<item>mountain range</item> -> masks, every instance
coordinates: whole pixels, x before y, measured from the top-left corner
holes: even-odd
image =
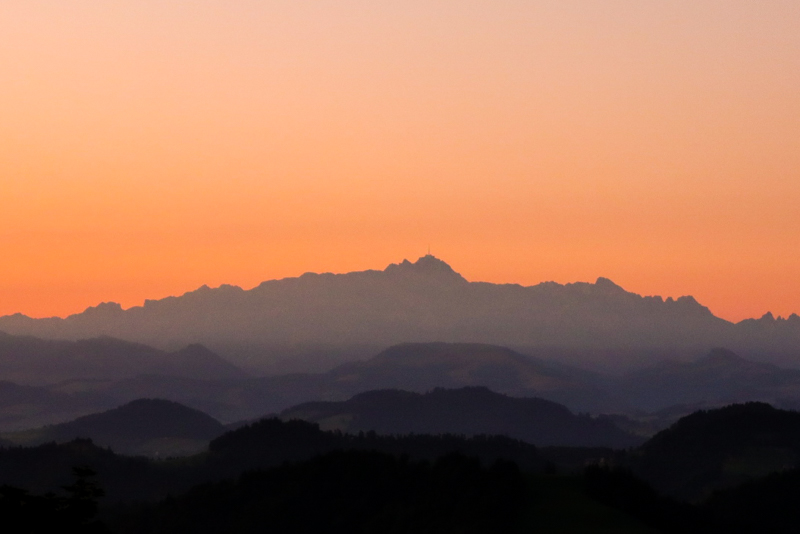
[[[37,356],[24,352],[10,353],[4,358],[14,364],[18,375],[36,377],[37,370],[45,368],[54,382],[23,385],[0,381],[0,431],[8,432],[62,422],[144,398],[163,398],[200,410],[227,424],[277,413],[306,402],[340,402],[367,391],[393,389],[423,394],[438,388],[486,387],[509,397],[536,397],[556,402],[577,413],[609,414],[616,425],[638,435],[649,436],[691,412],[737,402],[760,401],[791,410],[800,407],[800,371],[749,360],[720,348],[692,361],[662,362],[618,376],[592,372],[494,345],[455,343],[409,343],[392,346],[363,361],[345,363],[323,373],[298,373],[276,376],[251,377],[202,346],[193,346],[179,352],[186,359],[180,367],[157,362],[175,361],[175,354],[112,339],[97,339],[84,342],[56,342],[13,336],[0,337],[0,345],[39,346],[61,348]],[[116,371],[113,365],[94,367],[73,356],[80,347],[114,347],[105,363],[127,356],[132,360]],[[47,368],[49,359],[66,359],[60,368],[57,361]]]
[[[104,303],[65,318],[33,319],[20,314],[0,317],[0,332],[54,339],[79,339],[106,336],[147,344],[169,351],[199,342],[247,369],[272,372],[298,370],[320,372],[348,360],[362,359],[396,343],[441,341],[497,344],[590,366],[642,367],[662,359],[696,356],[716,347],[725,347],[750,359],[800,367],[800,315],[777,319],[770,314],[734,324],[717,317],[689,295],[675,299],[632,294],[604,277],[593,283],[560,284],[549,281],[532,286],[469,282],[440,259],[427,255],[412,263],[406,260],[383,269],[339,274],[307,273],[299,277],[267,281],[249,290],[229,285],[212,288],[205,286],[181,296],[145,301],[144,305],[125,309],[115,303]]]
[[[500,393],[520,397],[540,397],[564,404],[573,410],[596,413],[624,411],[629,406],[602,386],[603,378],[596,374],[523,355],[508,348],[479,344],[410,343],[391,347],[362,362],[350,362],[323,373],[300,373],[276,376],[239,378],[201,379],[165,374],[143,374],[120,378],[66,379],[40,388],[43,398],[57,393],[74,404],[82,399],[92,399],[101,408],[118,405],[140,398],[164,398],[201,410],[226,423],[260,417],[309,401],[343,401],[359,393],[379,389],[399,389],[421,393],[437,388],[458,388],[466,386],[486,386]],[[21,408],[15,397],[9,397],[8,403],[0,406],[0,413],[17,413]],[[21,422],[18,417],[15,425],[6,429],[20,429]]]
[[[582,446],[622,448],[639,444],[642,440],[621,430],[608,420],[573,414],[563,405],[537,398],[515,398],[501,395],[480,386],[456,389],[437,389],[424,395],[398,390],[366,391],[344,402],[314,402],[302,404],[283,411],[281,418],[288,421],[301,419],[319,424],[323,430],[339,430],[351,434],[374,432],[385,435],[430,434],[450,434],[472,436],[504,436],[540,446]],[[119,454],[161,457],[191,454],[203,451],[212,439],[224,433],[227,427],[205,413],[172,401],[160,399],[138,399],[112,409],[87,415],[59,424],[0,434],[1,442],[21,446],[33,446],[50,442],[63,443],[82,438],[89,438],[98,446],[110,448]],[[245,424],[233,424],[234,429]]]

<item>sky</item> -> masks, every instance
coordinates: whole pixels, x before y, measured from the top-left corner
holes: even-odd
[[[0,315],[63,316],[109,300],[127,307],[208,285],[233,284],[249,288],[264,280],[303,274],[374,269],[431,252],[470,280],[521,283],[593,281],[601,275],[640,295],[692,296],[726,320],[800,312],[800,4],[795,0],[520,0],[288,1],[252,0],[2,0],[0,12]]]

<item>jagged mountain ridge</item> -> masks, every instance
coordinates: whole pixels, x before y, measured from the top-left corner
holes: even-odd
[[[262,347],[267,352],[334,347],[369,347],[367,353],[396,343],[437,341],[491,343],[515,347],[564,347],[574,349],[677,350],[697,354],[721,345],[750,357],[797,365],[800,354],[800,316],[776,319],[770,315],[734,324],[717,317],[691,297],[669,298],[631,294],[604,277],[593,283],[558,284],[551,281],[532,286],[467,281],[444,262],[428,254],[414,263],[407,261],[383,269],[339,274],[307,273],[299,277],[267,281],[249,290],[227,285],[212,289],[206,286],[178,297],[146,301],[144,305],[123,310],[118,304],[105,303],[66,318],[34,319],[19,315],[0,317],[0,330],[10,333],[69,339],[106,335],[166,348],[200,342],[235,359],[236,347]]]

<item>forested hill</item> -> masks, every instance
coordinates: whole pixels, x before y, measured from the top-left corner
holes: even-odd
[[[698,411],[681,419],[671,427],[655,435],[642,446],[633,464],[637,472],[660,490],[670,495],[686,499],[699,499],[715,489],[735,486],[743,482],[772,473],[800,467],[800,412],[777,409],[765,403],[750,402],[728,406],[720,409]]]
[[[480,459],[487,467],[500,459],[512,461],[525,470],[536,471],[543,469],[545,462],[535,446],[503,436],[478,436],[470,438],[452,435],[383,436],[371,433],[353,435],[321,431],[317,425],[302,421],[283,422],[277,419],[265,419],[226,433],[211,441],[206,453],[187,459],[151,461],[119,455],[83,439],[61,444],[49,443],[34,447],[0,447],[0,484],[23,487],[36,492],[56,491],[69,481],[71,467],[86,465],[97,471],[99,483],[108,491],[104,502],[157,499],[182,492],[199,482],[235,477],[247,470],[270,468],[288,462],[300,462],[337,450],[378,451],[398,457],[404,456],[417,460],[433,460],[453,452]]]

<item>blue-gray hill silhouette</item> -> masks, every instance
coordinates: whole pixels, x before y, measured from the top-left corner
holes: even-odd
[[[539,398],[515,398],[495,393],[484,387],[467,387],[458,389],[437,389],[425,394],[420,394],[397,390],[383,390],[361,393],[344,402],[312,402],[299,405],[281,412],[283,420],[302,419],[318,423],[325,429],[335,429],[351,433],[373,431],[383,434],[432,434],[447,433],[468,435],[503,435],[541,446],[613,447],[622,448],[638,444],[641,440],[625,433],[607,421],[575,415],[562,405]]]
[[[223,425],[206,414],[175,402],[159,399],[139,399],[105,412],[87,415],[72,421],[29,431],[8,434],[4,437],[12,442],[28,445],[53,441],[58,442],[68,442],[78,438],[90,438],[96,445],[108,447],[120,454],[139,454],[165,456],[198,452],[204,450],[210,440],[225,432]]]

